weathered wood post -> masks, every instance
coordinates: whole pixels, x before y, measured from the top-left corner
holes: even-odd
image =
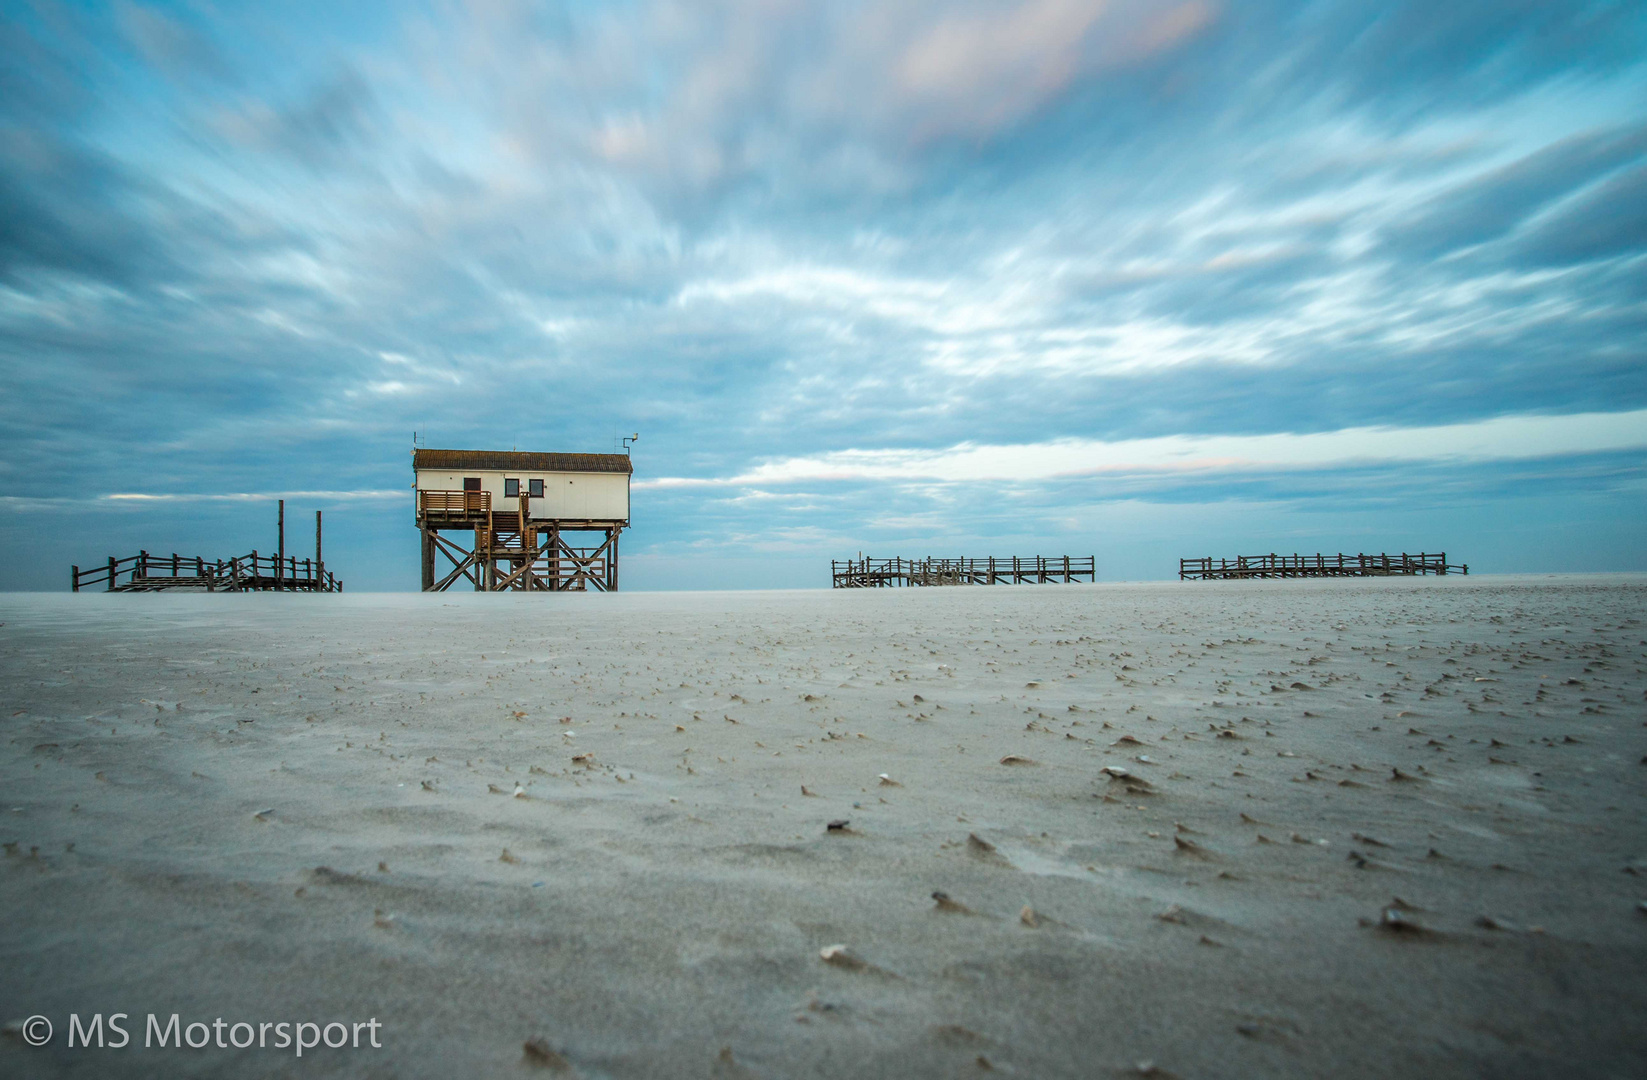
[[[80,570],[77,564],[71,567],[71,591],[75,592],[79,592],[80,576]]]
[[[274,586],[277,590],[281,588],[283,583],[285,555],[284,534],[284,500],[280,499],[278,503],[278,518],[277,522],[278,534],[278,541],[275,565]]]
[[[108,557],[108,574],[107,591],[114,591],[115,585],[115,578],[117,571],[117,559],[112,555]]]
[[[315,516],[315,555],[314,560],[317,574],[324,577],[324,564],[322,554],[322,512],[317,510]]]

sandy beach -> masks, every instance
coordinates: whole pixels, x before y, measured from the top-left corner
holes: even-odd
[[[1021,1077],[1641,1077],[1647,1068],[1647,577],[1624,575],[1315,582],[1120,584],[853,592],[287,596],[7,595],[0,598],[0,895],[6,916],[0,934],[0,1075],[20,1077],[154,1076]],[[347,1024],[345,1047],[218,1047],[143,1046],[150,1013],[162,1024]],[[70,1017],[122,1014],[126,1046],[68,1047]],[[39,1014],[55,1025],[48,1045],[29,1047],[16,1023]]]

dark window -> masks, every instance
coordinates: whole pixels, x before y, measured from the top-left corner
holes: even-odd
[[[520,493],[520,481],[517,479],[504,479],[504,494],[505,498],[517,498]]]
[[[463,483],[463,489],[466,491],[478,491],[482,490],[482,482],[480,477],[465,477]]]
[[[531,479],[529,482],[529,493],[531,498],[542,498],[544,495],[544,481],[541,479]]]

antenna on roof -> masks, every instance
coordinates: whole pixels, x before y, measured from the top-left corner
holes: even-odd
[[[628,454],[633,443],[638,441],[639,436],[638,432],[622,438],[623,452]]]

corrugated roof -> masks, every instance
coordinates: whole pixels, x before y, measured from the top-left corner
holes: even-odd
[[[414,470],[555,472],[633,473],[631,459],[623,454],[551,453],[432,449],[418,449],[413,452]]]

